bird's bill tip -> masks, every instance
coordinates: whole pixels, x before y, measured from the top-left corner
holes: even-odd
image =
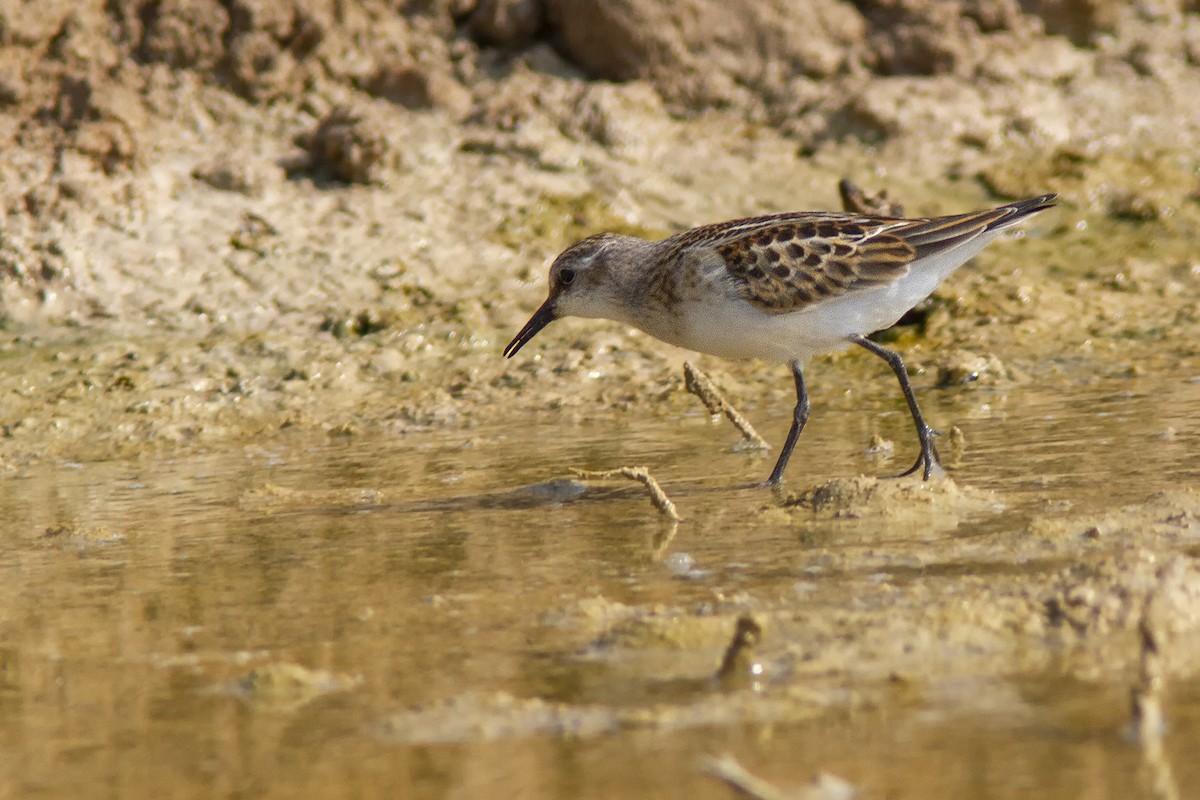
[[[504,357],[511,358],[540,331],[555,320],[558,316],[551,299],[547,299],[505,348],[503,352]]]

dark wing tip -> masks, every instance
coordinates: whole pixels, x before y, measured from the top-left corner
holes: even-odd
[[[1009,212],[997,222],[1004,224],[1010,224],[1016,220],[1052,207],[1056,205],[1058,196],[1055,192],[1018,201],[1001,207]]]

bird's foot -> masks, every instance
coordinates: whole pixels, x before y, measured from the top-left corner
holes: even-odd
[[[921,438],[921,451],[916,460],[910,468],[898,474],[884,477],[891,478],[900,478],[915,474],[919,469],[922,473],[922,480],[928,481],[932,478],[940,479],[945,478],[946,474],[940,463],[940,458],[933,440],[935,436],[939,435],[937,431],[930,429]]]

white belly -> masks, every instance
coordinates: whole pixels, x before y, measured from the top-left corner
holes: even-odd
[[[853,291],[799,311],[782,314],[767,314],[739,297],[715,292],[683,303],[674,326],[638,325],[650,334],[681,347],[730,359],[757,358],[770,361],[805,361],[814,355],[848,346],[847,337],[868,334],[891,326],[909,310],[934,291],[947,276],[980,251],[998,235],[998,231],[983,235],[950,252],[913,264],[909,274],[889,285]]]

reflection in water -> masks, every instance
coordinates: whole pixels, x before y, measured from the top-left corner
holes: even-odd
[[[923,397],[931,418],[963,427],[968,448],[954,481],[997,496],[1005,509],[968,511],[935,526],[872,513],[833,519],[806,518],[753,485],[765,459],[727,449],[737,436],[694,416],[574,431],[472,432],[473,448],[453,432],[344,446],[298,441],[174,461],[35,466],[0,479],[0,796],[114,794],[477,797],[503,786],[504,796],[729,796],[695,767],[699,756],[733,750],[748,769],[783,786],[798,786],[822,770],[842,776],[869,796],[1088,797],[1132,796],[1143,792],[1136,749],[1120,736],[1128,701],[1121,668],[1084,673],[1057,663],[1036,614],[1045,576],[1079,560],[1075,531],[1025,536],[1030,520],[1112,509],[1200,478],[1200,385],[1182,380],[1135,393],[1116,385],[1083,387],[1077,396],[1021,387],[1019,403],[981,389]],[[889,405],[840,414],[836,402],[823,406],[796,455],[791,481],[880,470],[863,449],[878,429],[906,442],[903,409]],[[760,688],[726,688],[710,679],[740,613],[768,619],[757,656],[771,673]],[[1187,750],[1200,734],[1200,687],[1184,680],[1169,694],[1167,751],[1182,787],[1200,780]],[[685,517],[677,528],[659,519],[638,486],[589,484],[567,479],[567,467],[607,468],[649,463]],[[1086,544],[1098,552],[1127,532],[1099,530]],[[1180,522],[1177,546],[1193,553],[1200,534]],[[938,642],[955,630],[972,638]],[[764,431],[786,427],[780,415]]]

